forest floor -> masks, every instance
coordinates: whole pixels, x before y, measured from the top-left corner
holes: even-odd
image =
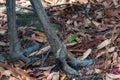
[[[25,63],[21,61],[17,61],[14,63],[9,63],[8,61],[2,62],[0,62],[0,80],[120,80],[120,1],[118,0],[90,0],[90,3],[87,2],[87,0],[68,0],[68,2],[64,3],[59,0],[42,0],[43,5],[45,8],[45,10],[49,17],[52,26],[55,32],[66,46],[68,51],[68,54],[78,59],[84,60],[87,59],[93,59],[98,58],[97,62],[92,65],[81,67],[76,70],[81,73],[82,77],[69,74],[63,71],[56,68],[55,59],[51,51],[43,29],[42,30],[42,25],[39,21],[37,15],[35,14],[33,9],[29,1],[30,0],[16,0],[16,21],[18,32],[18,36],[22,46],[27,53],[32,53],[28,56],[34,60],[29,63]],[[6,55],[9,51],[8,46],[8,34],[7,29],[8,31],[7,23],[6,4],[5,0],[0,0],[0,54]],[[3,60],[0,55],[0,61],[2,61]],[[73,1],[73,3],[70,2]],[[86,3],[84,4],[81,3]]]

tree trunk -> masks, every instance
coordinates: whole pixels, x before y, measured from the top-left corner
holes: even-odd
[[[79,60],[72,57],[68,55],[67,54],[67,50],[63,43],[60,40],[56,34],[53,30],[50,23],[49,19],[46,14],[44,9],[40,0],[30,0],[32,5],[35,10],[35,12],[36,12],[38,16],[40,21],[43,25],[44,30],[50,45],[54,55],[59,62],[62,67],[63,70],[71,74],[78,75],[80,75],[80,73],[79,73],[74,69],[69,66],[72,66],[73,67],[86,66],[94,63],[94,60]],[[69,63],[70,65],[67,64]]]
[[[12,61],[18,60],[18,59],[22,60],[26,62],[27,62],[31,61],[26,57],[23,55],[24,52],[18,39],[18,37],[16,25],[16,19],[15,4],[15,0],[6,0],[7,9],[7,13],[8,25],[8,34],[9,48],[10,52],[9,50],[9,59]]]
[[[45,32],[50,45],[55,57],[56,57],[57,61],[59,61],[61,63],[62,67],[63,70],[71,74],[80,75],[76,70],[70,67],[70,66],[74,67],[79,66],[84,66],[92,64],[95,61],[93,60],[79,60],[72,57],[68,55],[67,54],[67,50],[63,43],[60,40],[56,34],[53,30],[51,26],[50,22],[47,16],[40,0],[30,0],[30,1],[36,12],[38,16],[40,21],[43,25],[44,30]],[[24,56],[24,52],[22,48],[18,39],[17,31],[16,26],[16,19],[15,14],[16,16],[15,9],[15,0],[6,0],[7,8],[8,25],[8,34],[9,48],[10,50],[9,55],[10,55],[9,59],[13,61],[18,60],[22,60],[26,62],[30,62],[30,59]],[[70,65],[67,64],[69,63]]]
[[[53,30],[50,23],[49,19],[46,14],[44,9],[40,0],[30,0],[33,7],[37,13],[38,16],[40,21],[43,25],[44,30],[50,45],[53,53],[57,60],[59,60],[62,66],[62,69],[69,73],[78,75],[78,72],[69,66],[66,61],[67,53],[66,47],[64,45],[60,40],[57,35]]]

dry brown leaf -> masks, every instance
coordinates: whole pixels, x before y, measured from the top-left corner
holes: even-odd
[[[50,73],[46,80],[52,80],[52,79],[55,74],[55,72],[51,72],[53,73]]]
[[[114,80],[112,79],[108,76],[106,74],[105,80]]]
[[[7,1],[1,0],[0,0],[0,4],[5,4],[6,2]]]
[[[112,48],[107,49],[107,52],[111,52],[115,51],[115,47],[110,47]]]
[[[112,79],[120,79],[120,74],[118,74],[106,73],[106,76],[110,77]]]
[[[101,49],[105,47],[111,43],[111,39],[107,39],[105,40],[100,44],[97,46],[97,49]]]
[[[48,71],[44,71],[43,73],[46,77],[50,75],[50,70],[46,70]]]
[[[98,28],[101,24],[93,20],[92,22],[94,25],[94,26]]]
[[[99,70],[101,69],[95,68],[95,72],[97,73],[101,73],[103,71]]]
[[[42,76],[37,79],[39,80],[46,80],[47,77],[46,76]]]
[[[53,2],[53,0],[46,0],[44,1],[50,4],[54,3]]]
[[[26,5],[28,6],[31,5],[30,1],[26,1]]]
[[[39,68],[41,70],[49,70],[53,68],[54,67],[56,66],[54,65],[51,66]]]
[[[118,71],[120,74],[120,63],[115,66],[118,67]]]
[[[118,67],[119,67],[120,69],[120,63],[115,66]]]
[[[38,31],[34,31],[34,34],[31,35],[33,36],[29,39],[35,40],[39,42],[46,42],[47,41],[46,38],[45,34],[42,32]]]
[[[75,27],[79,25],[78,24],[77,21],[75,21],[73,22]]]
[[[115,47],[110,47],[112,48],[109,48],[106,50],[99,53],[96,57],[97,58],[103,55],[104,54],[109,53],[115,51]]]
[[[104,52],[99,53],[96,57],[97,58],[98,58],[104,54],[106,53]]]
[[[19,80],[15,77],[14,77],[10,76],[9,80]]]
[[[5,64],[0,62],[0,65],[5,68],[6,68],[15,74],[20,75],[23,79],[28,80],[37,80],[35,78],[31,77],[27,74],[26,73],[15,68],[10,66],[11,65]]]
[[[46,37],[45,34],[45,33],[38,31],[33,31],[34,33],[40,36],[45,37]]]
[[[50,46],[47,46],[41,49],[37,52],[30,54],[30,56],[36,56],[48,51],[50,48]]]
[[[87,58],[92,51],[92,49],[88,49],[88,50],[84,52],[82,57],[79,59],[83,60]]]
[[[40,42],[46,42],[46,39],[45,38],[41,36],[37,36],[34,34],[33,33],[30,39],[33,40]]]
[[[62,73],[61,76],[60,80],[64,80],[65,79],[67,75],[64,73]]]
[[[115,6],[119,5],[118,4],[116,0],[112,0]]]
[[[109,17],[118,17],[119,19],[119,10],[108,8],[106,9],[105,10],[105,15],[107,15]]]
[[[0,30],[0,35],[4,35],[6,32],[6,30]]]
[[[53,76],[52,80],[59,80],[60,77],[59,72],[56,72]]]
[[[88,2],[88,0],[77,0],[79,3],[83,4],[87,4]]]
[[[112,62],[111,58],[110,60],[105,61],[105,68],[108,68],[109,64],[110,66]]]
[[[8,44],[4,42],[1,42],[0,40],[0,46],[8,46]]]
[[[97,2],[101,2],[105,0],[96,0]]]
[[[114,65],[117,64],[117,60],[118,54],[119,53],[115,52],[113,54],[113,62],[112,62]]]
[[[71,19],[67,20],[66,24],[68,24],[68,25],[73,23],[73,20],[69,20]]]
[[[118,38],[117,37],[116,42],[120,42],[120,38]]]
[[[9,70],[5,70],[5,71],[0,74],[7,76],[9,76],[13,73]]]

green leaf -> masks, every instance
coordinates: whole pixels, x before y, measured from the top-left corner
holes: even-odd
[[[68,42],[72,42],[73,41],[77,38],[77,34],[73,34],[75,35],[71,35],[68,39]]]

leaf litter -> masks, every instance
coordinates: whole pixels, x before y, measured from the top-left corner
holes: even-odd
[[[83,77],[76,77],[59,70],[55,71],[53,70],[55,62],[55,60],[51,53],[50,48],[43,31],[38,30],[34,26],[34,21],[30,21],[28,24],[22,25],[18,25],[19,27],[18,28],[19,38],[24,49],[27,50],[31,49],[31,50],[27,52],[31,53],[36,52],[33,54],[28,56],[34,58],[35,55],[38,58],[32,61],[35,61],[28,64],[24,63],[25,62],[18,61],[18,63],[8,64],[4,63],[0,63],[3,66],[0,66],[0,78],[2,79],[17,80],[24,80],[22,79],[29,80],[63,80],[67,79],[84,80],[119,80],[120,78],[120,24],[120,1],[118,0],[90,0],[90,1],[89,5],[87,0],[68,0],[68,3],[63,0],[43,0],[43,3],[45,7],[47,13],[50,18],[51,23],[54,23],[60,25],[59,29],[55,31],[60,38],[67,47],[68,51],[68,55],[69,54],[79,59],[93,59],[97,58],[97,62],[93,65],[84,67],[81,67],[77,70],[80,71],[83,75]],[[1,54],[5,54],[9,52],[8,47],[7,34],[8,36],[7,30],[7,26],[6,11],[2,8],[0,7],[2,11],[0,11],[0,50]],[[17,5],[22,5],[17,8],[19,8],[24,10],[26,9],[30,12],[33,10],[30,4],[29,0],[16,0]],[[46,55],[47,51],[49,53],[47,58],[46,58],[44,63],[41,68],[42,60]],[[6,3],[5,0],[0,0],[0,3],[4,8]],[[85,10],[84,6],[80,6],[79,3],[84,4],[88,4],[86,10]],[[35,42],[40,44],[40,45],[36,47],[34,47]],[[73,35],[72,38],[68,36]],[[85,14],[87,10],[88,14]],[[71,3],[71,2],[75,2],[76,3]]]

